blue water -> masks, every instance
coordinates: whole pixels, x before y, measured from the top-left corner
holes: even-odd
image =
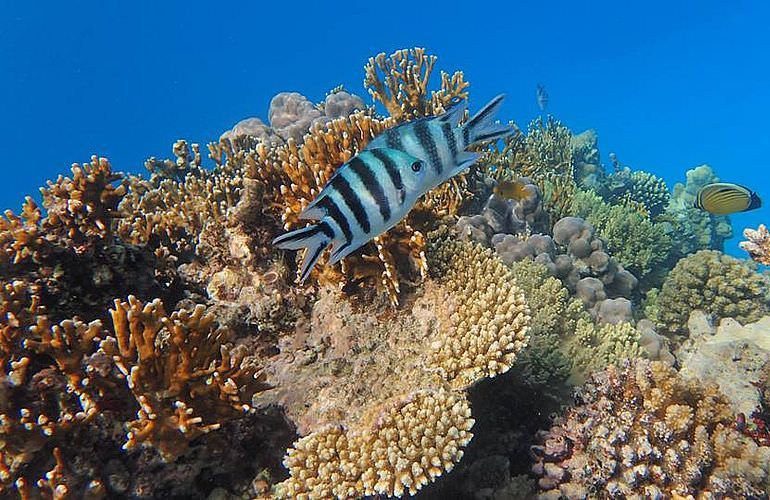
[[[222,8],[206,2],[135,2],[131,4],[96,2],[4,2],[0,10],[0,141],[5,179],[0,185],[0,207],[17,208],[26,194],[94,153],[110,158],[115,169],[140,172],[146,156],[168,156],[176,138],[206,143],[242,118],[255,115],[265,119],[269,100],[277,91],[296,90],[316,101],[339,83],[362,96],[363,66],[369,56],[403,47],[424,46],[439,57],[438,69],[465,71],[475,108],[500,91],[509,94],[501,114],[525,126],[539,111],[534,96],[536,82],[544,82],[550,94],[549,111],[577,132],[589,127],[598,130],[604,162],[613,151],[623,164],[657,173],[671,183],[684,178],[685,169],[709,162],[723,179],[750,185],[770,204],[767,118],[770,114],[770,2],[646,2],[636,7],[613,2],[508,2],[477,8],[466,2],[435,7],[426,2],[344,2],[322,3],[247,2]],[[768,208],[732,217],[737,236],[744,227],[770,221]],[[728,252],[743,256],[735,238],[728,245]]]

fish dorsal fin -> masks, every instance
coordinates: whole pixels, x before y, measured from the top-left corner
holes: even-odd
[[[460,121],[464,115],[467,108],[467,99],[464,99],[454,105],[442,115],[438,117],[438,121],[450,123],[451,126],[456,127],[458,126]]]

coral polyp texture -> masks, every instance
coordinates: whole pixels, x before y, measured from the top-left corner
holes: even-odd
[[[770,447],[761,447],[733,427],[734,418],[728,402],[715,386],[704,386],[680,377],[674,369],[661,363],[640,360],[621,367],[611,367],[591,379],[579,392],[579,404],[557,419],[552,428],[541,435],[541,443],[531,448],[536,460],[533,470],[539,477],[540,498],[627,498],[639,496],[655,498],[762,498],[770,457]]]
[[[760,224],[756,230],[748,228],[744,230],[743,234],[746,241],[739,242],[740,247],[747,252],[754,261],[764,265],[770,265],[770,233],[764,224]]]
[[[734,318],[744,324],[759,320],[768,310],[770,303],[770,293],[767,278],[757,272],[742,261],[714,250],[702,250],[679,261],[666,279],[657,298],[655,319],[661,332],[670,335],[682,336],[687,334],[687,322],[692,311],[700,309],[719,318]]]

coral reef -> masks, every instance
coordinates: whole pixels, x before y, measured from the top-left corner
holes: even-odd
[[[685,256],[703,249],[723,250],[725,240],[730,239],[733,235],[729,217],[725,216],[715,216],[694,207],[698,191],[707,184],[720,181],[709,165],[702,165],[686,172],[686,184],[677,183],[674,188],[670,203],[666,213],[675,226],[676,242],[675,249],[678,256]]]
[[[580,191],[574,194],[570,212],[575,216],[584,218],[593,226],[600,237],[605,241],[608,252],[622,265],[636,276],[645,276],[661,268],[669,257],[672,246],[672,241],[664,225],[653,222],[634,209],[621,205],[611,205],[603,201],[600,196],[590,192]]]
[[[473,423],[464,390],[480,381],[508,371],[527,340],[528,309],[508,270],[489,250],[436,235],[428,249],[432,280],[426,283],[425,292],[404,312],[388,312],[383,303],[377,316],[358,310],[328,289],[315,304],[309,331],[298,340],[303,343],[270,360],[265,369],[267,382],[276,388],[258,396],[257,405],[282,404],[303,435],[287,453],[285,463],[292,476],[277,488],[279,495],[342,496],[413,493],[451,468],[462,456],[461,448],[469,442]]]
[[[436,59],[420,49],[398,51],[389,57],[381,54],[372,59],[366,68],[365,82],[374,98],[384,104],[392,117],[384,118],[374,115],[372,110],[360,111],[311,127],[302,144],[291,138],[284,144],[269,146],[263,143],[246,155],[250,165],[245,178],[256,180],[262,191],[262,196],[274,216],[280,219],[286,231],[305,223],[297,217],[313,199],[337,168],[359,151],[375,136],[384,130],[408,119],[442,113],[457,99],[465,98],[467,85],[459,71],[451,77],[442,73],[442,88],[427,95],[427,84]],[[438,187],[421,200],[407,219],[331,268],[318,265],[312,274],[322,283],[341,284],[346,290],[361,283],[367,283],[385,291],[396,305],[402,285],[424,278],[426,271],[424,233],[437,217],[456,213],[466,193],[466,178],[461,175]]]
[[[533,470],[539,477],[538,486],[543,498],[631,497],[635,495],[680,498],[697,495],[720,497],[762,497],[770,458],[770,448],[759,446],[733,428],[733,415],[727,402],[715,386],[703,385],[686,380],[665,364],[640,360],[621,367],[611,367],[594,377],[579,393],[579,404],[557,419],[551,429],[542,435],[541,444],[531,448],[536,461]]]
[[[770,234],[764,224],[760,224],[756,230],[748,228],[744,230],[743,234],[747,241],[743,241],[739,244],[741,249],[746,251],[754,261],[764,265],[770,265]]]
[[[633,172],[627,167],[610,174],[607,178],[607,188],[609,192],[606,198],[609,203],[624,205],[632,208],[636,207],[641,209],[642,213],[652,219],[662,214],[670,203],[670,194],[664,180],[650,173],[638,170]]]
[[[756,321],[768,312],[768,306],[770,298],[767,279],[742,261],[713,250],[702,250],[694,254],[680,260],[665,280],[657,298],[656,311],[651,318],[656,322],[660,333],[670,336],[686,336],[688,332],[687,323],[690,314],[693,310],[700,309],[718,318],[734,318],[743,324]]]

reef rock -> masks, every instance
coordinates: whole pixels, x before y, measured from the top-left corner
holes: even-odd
[[[690,314],[690,337],[675,353],[681,365],[681,375],[706,383],[715,383],[720,387],[729,400],[735,412],[749,415],[760,406],[760,395],[756,384],[760,378],[762,366],[770,359],[770,316],[765,316],[758,321],[744,326],[732,318],[723,318],[715,329],[709,325],[709,319],[705,312],[697,310]]]

